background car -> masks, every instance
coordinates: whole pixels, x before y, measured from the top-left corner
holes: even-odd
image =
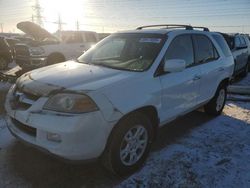
[[[231,34],[221,33],[227,42],[230,48],[233,55],[235,64],[234,71],[234,76],[236,76],[240,75],[240,76],[244,77],[247,75],[248,71],[249,52],[248,45],[245,38],[246,38],[244,34],[240,34],[236,33],[237,34]]]
[[[250,71],[250,39],[249,35],[246,34],[244,35],[243,36],[246,42],[248,51],[248,71]]]
[[[21,42],[17,39],[13,38],[6,38],[6,40],[8,44],[10,47],[12,53],[13,59],[15,56],[15,46],[18,42],[19,43]]]
[[[0,69],[3,70],[1,69],[5,69],[7,68],[9,63],[13,61],[13,58],[11,49],[5,38],[6,37],[0,37]]]
[[[15,46],[16,56],[16,63],[25,70],[29,70],[61,62],[79,57],[83,52],[87,50],[99,40],[96,32],[88,31],[60,31],[60,33],[52,34],[38,25],[32,22],[21,22],[17,24],[17,28],[25,33],[34,39],[34,41],[30,43],[22,44],[18,44]]]

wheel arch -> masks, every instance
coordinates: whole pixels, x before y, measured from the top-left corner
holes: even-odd
[[[149,106],[144,106],[129,112],[126,114],[115,124],[110,133],[107,140],[104,151],[105,151],[107,147],[111,141],[111,138],[113,134],[118,127],[117,125],[122,121],[127,118],[131,115],[137,113],[141,113],[147,116],[151,122],[153,127],[153,140],[155,140],[158,130],[159,126],[159,122],[158,113],[156,107],[151,105],[147,105]]]
[[[227,87],[230,83],[230,78],[226,78],[222,80],[219,84],[217,88],[221,85],[225,85]]]

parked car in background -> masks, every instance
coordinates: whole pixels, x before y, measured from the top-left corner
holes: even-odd
[[[100,41],[101,40],[109,36],[111,33],[98,33],[98,37]]]
[[[10,46],[13,58],[15,58],[15,45],[21,42],[20,41],[20,40],[13,38],[6,38],[6,40],[9,45]]]
[[[86,160],[99,158],[107,169],[119,175],[126,175],[138,169],[145,161],[151,145],[157,133],[158,128],[175,119],[202,106],[208,114],[216,116],[221,114],[226,101],[227,87],[233,74],[234,60],[231,52],[224,39],[220,34],[211,32],[205,27],[203,32],[188,25],[157,25],[140,27],[135,30],[112,34],[89,50],[75,61],[69,61],[34,70],[25,74],[18,79],[16,83],[8,92],[5,107],[8,114],[8,127],[12,134],[24,141],[46,150],[55,155],[71,160]]]
[[[85,31],[64,31],[60,32],[61,39],[59,39],[44,29],[37,25],[31,22],[22,22],[17,24],[17,28],[21,30],[29,36],[33,37],[34,41],[27,44],[19,44],[15,46],[16,56],[16,63],[23,68],[27,69],[31,69],[53,64],[60,62],[62,62],[66,60],[75,59],[97,42],[98,40],[97,34],[95,32]]]
[[[245,40],[247,45],[248,53],[248,71],[250,71],[250,39],[249,35],[245,34],[244,37]]]
[[[9,66],[7,65],[13,61],[13,58],[11,48],[7,42],[5,37],[0,37],[0,70],[6,69]]]
[[[249,59],[249,51],[248,44],[245,38],[245,35],[243,34],[229,34],[221,33],[224,37],[228,44],[234,57],[235,66],[234,69],[234,76],[238,76],[239,75],[243,77],[244,77],[248,74],[248,70],[249,64],[248,65]]]

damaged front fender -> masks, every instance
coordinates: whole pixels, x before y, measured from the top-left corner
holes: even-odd
[[[118,121],[123,115],[113,104],[104,94],[95,92],[91,92],[87,94],[95,101],[104,117],[106,121],[111,121],[109,122]]]

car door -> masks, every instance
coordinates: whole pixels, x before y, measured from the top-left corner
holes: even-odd
[[[240,37],[240,35],[236,35],[235,38],[235,48],[233,49],[233,53],[235,60],[235,72],[236,72],[243,68],[244,66],[244,50],[241,48],[242,44]]]
[[[241,69],[244,68],[245,68],[245,67],[248,62],[248,49],[247,42],[242,34],[240,37],[241,42],[242,54],[242,60]]]
[[[65,42],[60,45],[61,49],[61,50],[66,57],[66,59],[75,59],[81,55],[82,55],[85,49],[83,36],[82,35],[80,32],[74,32],[67,38]]]
[[[195,107],[197,103],[197,99],[199,95],[200,79],[200,69],[198,66],[194,66],[194,56],[193,45],[191,35],[186,34],[182,35],[176,37],[171,43],[168,48],[163,61],[168,60],[177,59],[181,59],[186,61],[186,69],[181,72],[172,72],[174,73],[163,72],[160,76],[160,81],[162,88],[162,95],[161,99],[162,103],[160,115],[161,121],[167,121],[179,115],[181,115]]]
[[[218,52],[210,38],[208,36],[201,34],[196,34],[194,35],[193,35],[195,54],[195,64],[200,67],[201,71],[200,92],[200,96],[198,99],[198,103],[200,104],[207,101],[212,98],[218,86],[220,79],[220,75],[223,70],[224,72],[223,63],[223,59],[221,59]]]

